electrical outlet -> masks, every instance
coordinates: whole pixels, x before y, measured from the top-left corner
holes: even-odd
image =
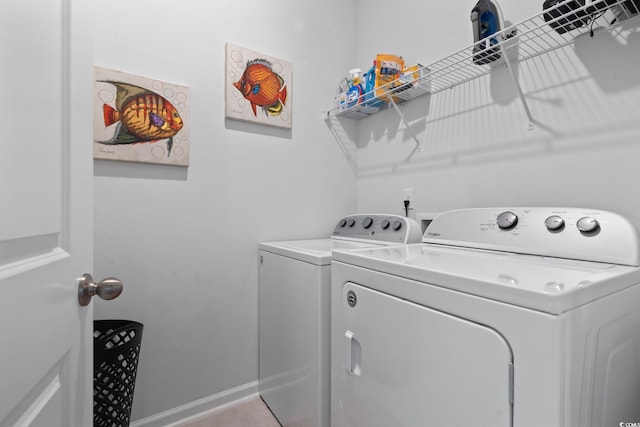
[[[402,191],[404,192],[404,196],[403,200],[407,200],[410,202],[410,206],[412,206],[413,208],[414,202],[414,189],[412,188],[406,188]]]

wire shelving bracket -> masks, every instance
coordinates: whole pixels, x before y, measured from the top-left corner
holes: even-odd
[[[572,10],[567,11],[566,2],[562,2],[531,17],[508,27],[497,33],[426,66],[420,66],[417,72],[418,77],[409,81],[405,80],[397,80],[361,95],[355,104],[346,108],[336,107],[323,111],[326,121],[334,116],[358,120],[377,113],[382,110],[393,107],[415,141],[419,151],[421,144],[399,107],[403,103],[427,94],[436,94],[446,89],[450,89],[490,73],[493,68],[502,65],[506,66],[514,83],[528,120],[527,129],[531,130],[535,128],[535,120],[527,102],[526,96],[514,72],[514,67],[519,63],[573,43],[576,37],[586,34],[593,35],[596,31],[613,28],[624,22],[637,19],[640,15],[640,0],[586,0],[584,5]],[[500,57],[491,62],[478,61],[478,57],[484,51],[485,55],[494,55]]]

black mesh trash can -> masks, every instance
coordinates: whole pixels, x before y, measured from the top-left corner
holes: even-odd
[[[125,320],[96,320],[94,324],[94,400],[94,427],[129,427],[138,362],[140,351],[143,327],[141,323]]]

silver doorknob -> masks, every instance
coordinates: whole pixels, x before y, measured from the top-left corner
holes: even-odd
[[[85,306],[89,304],[93,296],[96,295],[105,300],[111,300],[117,298],[122,293],[123,285],[121,281],[114,277],[108,277],[104,279],[95,285],[93,277],[90,274],[86,273],[79,279],[78,294],[78,301],[81,306]]]

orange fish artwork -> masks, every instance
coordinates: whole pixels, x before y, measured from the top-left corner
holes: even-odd
[[[273,71],[272,64],[268,61],[264,59],[255,59],[247,62],[245,70],[239,81],[232,83],[250,103],[254,116],[257,116],[256,109],[257,106],[261,107],[266,114],[272,116],[280,115],[286,103],[287,97],[287,89],[284,81],[282,77]]]
[[[131,144],[148,142],[153,143],[167,139],[168,156],[170,155],[173,144],[173,137],[183,128],[184,122],[175,106],[165,98],[152,91],[130,84],[112,81],[104,81],[115,86],[117,90],[115,100],[115,108],[107,104],[103,105],[104,124],[108,127],[114,125],[119,126],[111,140],[97,142],[108,145]]]

